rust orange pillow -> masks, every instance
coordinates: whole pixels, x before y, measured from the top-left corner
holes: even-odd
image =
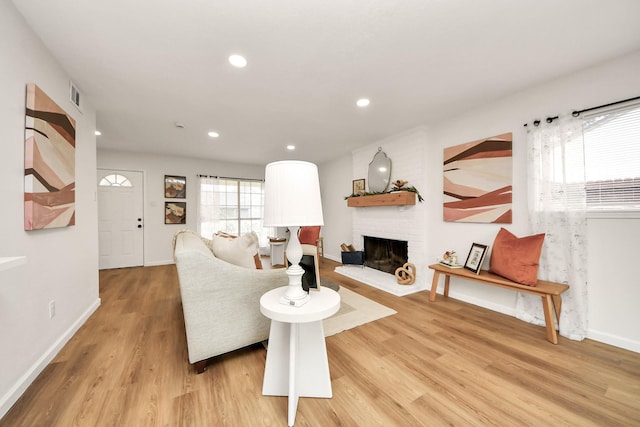
[[[315,246],[317,245],[317,241],[319,237],[320,233],[321,226],[301,226],[298,236],[299,242],[302,244],[307,244]]]
[[[518,283],[530,286],[536,286],[540,257],[545,235],[544,233],[520,238],[514,235],[504,228],[501,228],[495,239],[490,260],[490,271],[496,274]]]

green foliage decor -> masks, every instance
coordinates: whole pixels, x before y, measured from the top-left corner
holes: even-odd
[[[416,194],[419,202],[423,202],[424,200],[414,185],[410,187],[393,187],[390,191],[380,192],[365,192],[361,194],[352,194],[344,198],[345,200],[354,197],[369,196],[376,195],[387,194],[398,191],[403,191],[412,192]]]

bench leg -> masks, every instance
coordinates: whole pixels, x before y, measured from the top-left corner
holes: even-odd
[[[436,297],[437,286],[438,286],[440,272],[436,271],[434,271],[433,279],[432,280],[432,284],[429,296],[429,301],[431,302],[435,301]]]
[[[557,320],[559,325],[562,302],[562,298],[561,295],[555,295],[553,296],[552,296]]]
[[[547,336],[547,340],[554,344],[558,344],[558,338],[557,333],[555,327],[555,318],[554,314],[555,312],[554,307],[553,300],[551,295],[546,295],[541,297],[542,301],[546,327]]]
[[[432,285],[429,297],[429,301],[431,302],[435,301],[436,297],[436,293],[439,280],[440,272],[438,271],[434,271],[434,275],[432,281]],[[444,297],[448,297],[449,293],[450,275],[445,274],[444,287]]]

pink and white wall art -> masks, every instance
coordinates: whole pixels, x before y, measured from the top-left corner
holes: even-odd
[[[444,149],[444,192],[443,215],[444,221],[451,222],[495,223],[512,223],[512,132],[499,135],[451,147]]]
[[[25,133],[25,179],[24,200],[25,204],[24,221],[25,230],[31,230],[71,226],[75,224],[75,120],[71,117],[40,89],[37,85],[30,83],[27,87]]]

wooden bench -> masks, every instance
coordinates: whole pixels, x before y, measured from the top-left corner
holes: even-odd
[[[558,344],[558,337],[555,325],[556,318],[559,324],[560,313],[562,301],[560,295],[569,289],[569,285],[546,281],[538,280],[537,286],[533,287],[514,282],[485,270],[481,270],[478,275],[466,269],[462,268],[453,269],[440,264],[433,264],[428,267],[434,270],[434,274],[429,297],[430,302],[435,301],[437,288],[440,274],[445,275],[444,288],[444,296],[448,297],[449,292],[450,278],[453,276],[486,284],[540,296],[542,300],[546,326],[547,340],[554,344]]]

